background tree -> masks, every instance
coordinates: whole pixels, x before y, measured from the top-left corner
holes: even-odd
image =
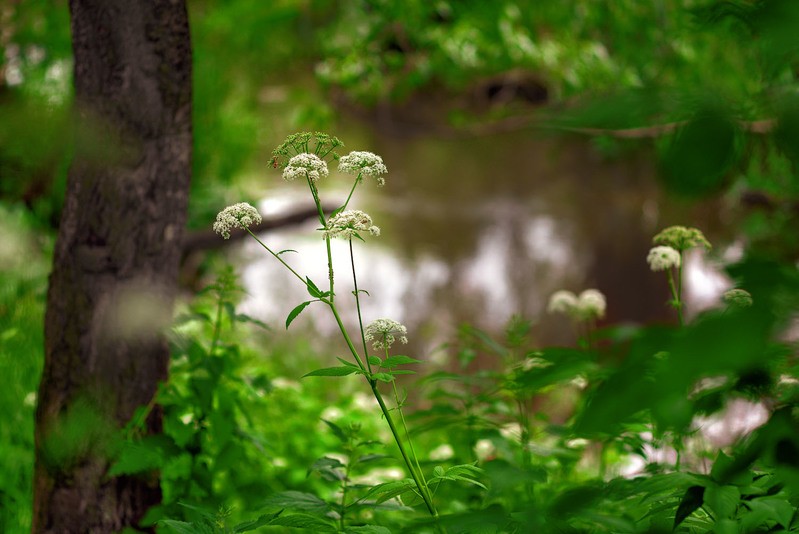
[[[159,330],[169,320],[188,202],[192,133],[191,98],[191,51],[187,13],[184,1],[72,0],[70,6],[73,43],[76,109],[82,131],[68,178],[66,198],[57,241],[48,295],[45,331],[45,364],[39,392],[36,431],[37,451],[33,531],[38,532],[112,532],[137,523],[146,510],[161,499],[156,479],[106,476],[116,429],[128,422],[137,407],[149,403],[167,372],[169,349]],[[158,413],[150,415],[149,430],[158,431],[160,424]]]

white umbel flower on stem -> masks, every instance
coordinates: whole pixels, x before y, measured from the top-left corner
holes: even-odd
[[[606,299],[603,293],[595,289],[587,289],[580,294],[578,298],[577,308],[579,317],[584,320],[600,319],[605,316],[606,308]]]
[[[226,208],[217,215],[216,221],[213,225],[213,230],[225,239],[230,239],[230,230],[234,228],[246,229],[253,224],[260,224],[262,219],[256,208],[247,203],[237,203]]]
[[[332,238],[337,237],[345,239],[350,239],[359,232],[367,232],[374,236],[380,236],[380,228],[372,224],[372,220],[370,216],[364,212],[359,210],[346,210],[335,215],[328,220],[323,235],[325,237]]]
[[[647,257],[647,261],[649,264],[652,271],[663,271],[674,267],[679,268],[681,264],[681,259],[680,252],[670,246],[656,246],[650,250]]]
[[[366,341],[372,341],[374,350],[388,350],[398,338],[402,344],[407,344],[407,328],[403,325],[393,320],[382,318],[374,321],[367,326],[364,330],[364,336]]]
[[[340,158],[339,163],[339,171],[364,176],[371,176],[375,177],[379,186],[385,185],[385,180],[382,175],[387,173],[387,169],[381,157],[373,153],[365,151],[354,151],[349,154]]]
[[[549,300],[547,309],[549,313],[563,313],[569,315],[573,313],[577,306],[578,302],[577,296],[570,291],[564,290],[559,290],[552,294]]]
[[[318,181],[320,178],[328,176],[329,172],[326,162],[314,154],[306,153],[302,153],[294,156],[290,159],[283,171],[283,178],[288,181],[292,181],[296,178],[306,178],[314,182]]]

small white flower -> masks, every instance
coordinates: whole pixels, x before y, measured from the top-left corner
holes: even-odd
[[[397,338],[404,344],[408,343],[407,334],[407,328],[403,325],[390,319],[381,318],[374,321],[364,329],[364,334],[366,341],[373,341],[373,348],[376,350],[387,349],[391,347]]]
[[[566,290],[561,290],[556,292],[550,297],[547,309],[549,313],[563,313],[571,315],[578,305],[578,300],[575,294]]]
[[[354,151],[349,154],[340,158],[339,163],[339,171],[364,176],[372,176],[376,178],[379,186],[385,185],[385,180],[382,175],[387,173],[387,169],[381,157],[370,152],[360,151]]]
[[[251,225],[261,223],[262,219],[256,208],[247,203],[238,203],[226,208],[217,215],[216,221],[213,225],[213,230],[225,239],[229,239],[231,229],[236,228],[246,229]]]
[[[449,459],[454,456],[454,450],[451,445],[447,444],[443,444],[430,451],[429,456],[430,460],[435,461],[444,461]]]
[[[647,261],[649,264],[652,271],[660,271],[669,269],[673,267],[680,267],[681,259],[679,251],[669,246],[656,246],[650,250],[647,257]]]
[[[488,459],[493,456],[496,451],[496,447],[492,441],[488,439],[479,439],[475,444],[473,448],[476,455],[479,460],[484,461]]]
[[[606,300],[604,295],[599,291],[595,289],[587,289],[580,294],[578,298],[577,311],[579,318],[584,320],[597,319],[604,317],[606,309]]]
[[[358,232],[366,231],[375,236],[380,236],[380,231],[379,227],[373,225],[371,217],[362,211],[358,210],[349,210],[338,213],[327,221],[327,226],[322,235],[330,238],[339,237],[345,239],[350,239]]]
[[[290,159],[283,172],[283,178],[288,181],[292,181],[296,178],[306,178],[314,182],[329,175],[327,163],[316,155],[308,153],[302,153],[294,156]]]

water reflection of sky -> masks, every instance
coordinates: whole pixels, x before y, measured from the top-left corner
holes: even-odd
[[[358,191],[351,207],[366,210],[382,230],[381,236],[354,243],[358,286],[370,293],[361,299],[364,322],[386,316],[408,325],[414,352],[425,354],[444,341],[451,341],[459,324],[467,322],[498,333],[514,313],[534,321],[537,343],[573,343],[571,326],[561,318],[545,314],[548,295],[561,288],[577,291],[596,286],[608,296],[608,322],[648,322],[672,319],[666,305],[669,291],[662,273],[650,273],[645,259],[653,234],[669,224],[697,225],[712,239],[724,234],[723,211],[716,206],[688,206],[664,197],[654,181],[650,164],[638,161],[600,162],[589,146],[562,147],[527,139],[526,149],[510,148],[502,140],[465,147],[445,143],[431,154],[429,145],[390,141],[383,153],[390,170],[388,186],[380,190],[367,181]],[[241,250],[244,282],[250,294],[243,309],[273,325],[282,325],[291,308],[309,298],[302,284],[252,241]],[[304,225],[268,233],[263,238],[273,250],[295,249],[283,257],[323,289],[327,283],[326,252],[315,220]],[[714,304],[729,282],[719,274],[719,262],[691,253],[685,265],[685,289],[694,310]],[[344,320],[353,329],[357,323],[351,293],[353,289],[347,242],[332,241],[337,292]],[[272,190],[259,208],[266,217],[309,201],[307,191],[297,182]],[[335,335],[335,325],[322,305],[309,306],[292,326],[292,336],[312,332],[325,337]],[[347,182],[333,180],[322,188],[323,197],[335,202],[347,194]],[[526,168],[525,174],[515,176],[500,169]],[[427,164],[408,167],[423,157]]]

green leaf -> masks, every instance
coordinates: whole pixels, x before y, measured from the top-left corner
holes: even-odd
[[[401,480],[393,481],[376,485],[364,495],[361,501],[376,497],[376,502],[381,503],[393,498],[404,494],[416,490],[415,482],[411,479],[403,479]]]
[[[383,367],[382,366],[382,360],[377,356],[369,356],[369,360],[370,364]]]
[[[738,488],[734,486],[723,486],[715,484],[711,484],[706,487],[703,499],[705,504],[711,508],[715,513],[715,518],[718,520],[724,518],[733,518],[740,501],[740,492]]]
[[[360,368],[354,363],[348,361],[340,357],[337,357],[338,362],[339,361],[346,366],[353,367],[356,369],[360,370]]]
[[[165,438],[161,436],[149,436],[139,441],[133,442],[126,442],[122,447],[118,457],[108,472],[109,476],[127,475],[145,472],[161,468],[164,464],[166,460],[166,453],[164,449],[165,442]]]
[[[344,443],[348,442],[348,437],[341,427],[332,422],[325,419],[321,419],[332,431],[337,438]]]
[[[705,487],[701,486],[693,486],[687,489],[677,509],[674,520],[673,529],[676,529],[685,519],[702,506],[704,497]]]
[[[391,456],[383,454],[367,454],[361,456],[356,459],[355,463],[364,463],[371,462],[387,458],[391,458]]]
[[[233,531],[237,534],[243,532],[254,530],[259,527],[264,526],[269,524],[283,512],[281,511],[271,514],[265,514],[258,517],[257,519],[243,522],[238,524],[233,527]]]
[[[394,376],[392,374],[388,373],[375,373],[371,376],[376,380],[386,382],[391,382],[394,380]]]
[[[314,283],[309,277],[306,277],[306,287],[310,295],[315,298],[319,298],[323,296],[322,292]]]
[[[269,524],[295,528],[299,528],[324,532],[335,532],[337,529],[334,523],[323,519],[319,517],[307,514],[293,514],[277,517]]]
[[[297,251],[293,249],[283,249],[285,250],[278,251],[275,256],[279,256],[285,253],[290,253],[288,252],[297,253]]]
[[[401,365],[407,364],[422,363],[422,361],[403,355],[397,355],[395,356],[390,356],[382,363],[382,367],[388,368],[392,368]]]
[[[276,493],[268,497],[267,500],[258,508],[300,510],[321,516],[323,517],[330,509],[328,503],[313,494],[304,492],[290,490]]]
[[[348,527],[345,531],[345,533],[360,534],[391,534],[391,530],[385,527],[373,525],[364,525],[362,526]]]
[[[187,522],[172,520],[161,520],[157,523],[166,527],[177,534],[213,534],[213,529],[206,524],[189,523]]]
[[[288,315],[286,319],[286,329],[288,329],[290,325],[293,321],[312,301],[305,301],[299,305],[294,308]]]
[[[488,489],[485,485],[475,479],[484,471],[473,464],[461,464],[449,468],[445,470],[440,465],[434,468],[434,475],[430,480],[431,483],[435,482],[439,483],[444,480],[464,482],[468,484],[475,485],[484,489]]]
[[[323,368],[315,370],[303,375],[303,378],[313,376],[344,376],[349,375],[355,373],[361,373],[360,369],[356,367],[346,366],[342,366],[336,367]]]

